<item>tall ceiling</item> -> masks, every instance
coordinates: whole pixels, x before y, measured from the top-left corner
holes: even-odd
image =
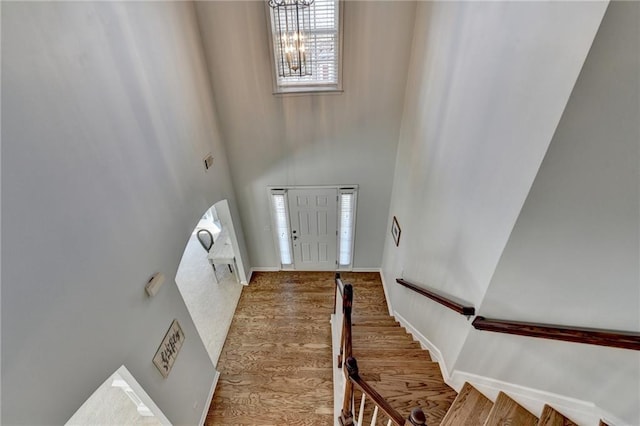
[[[392,183],[412,40],[416,2],[344,2],[343,82],[344,92],[339,94],[273,95],[272,77],[265,2],[260,1],[240,2],[198,2],[197,11],[205,53],[211,77],[213,95],[246,233],[252,265],[270,267],[279,263],[274,255],[265,187],[274,185],[361,184],[360,208],[367,210],[367,215],[358,217],[362,232],[357,240],[355,263],[368,266],[379,265],[381,259]]]

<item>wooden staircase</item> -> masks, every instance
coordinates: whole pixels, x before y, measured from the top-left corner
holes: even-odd
[[[523,426],[572,426],[576,424],[549,406],[545,406],[539,419],[501,391],[494,403],[467,382],[458,394],[444,382],[438,362],[433,362],[428,353],[388,314],[386,302],[379,278],[366,279],[367,273],[352,276],[346,275],[345,279],[353,283],[353,303],[351,319],[352,353],[357,360],[359,376],[370,385],[398,412],[406,416],[416,407],[421,407],[426,417],[426,425],[457,426],[500,426],[504,425]],[[365,404],[363,409],[359,409],[363,393],[356,387],[354,393],[354,425],[394,425],[389,418],[378,414],[374,404]]]
[[[377,390],[400,413],[410,413],[412,408],[419,406],[423,409],[427,419],[427,425],[438,425],[456,397],[456,392],[444,382],[438,363],[432,361],[428,351],[424,350],[388,313],[383,291],[379,282],[354,282],[354,294],[352,324],[353,357],[357,358],[361,377]],[[372,408],[363,415],[363,424],[371,425]],[[362,393],[355,390],[355,401],[360,401]]]

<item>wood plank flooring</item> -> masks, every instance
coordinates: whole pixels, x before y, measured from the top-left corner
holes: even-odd
[[[507,426],[511,425],[516,426],[537,426],[538,418],[524,408],[515,401],[502,392],[499,392],[498,396],[490,413],[485,423],[485,426]]]
[[[472,426],[483,425],[488,417],[493,406],[492,402],[476,389],[468,383],[465,383],[450,409],[439,426]]]
[[[277,272],[255,274],[250,286],[244,289],[218,364],[221,375],[206,421],[206,425],[333,425],[331,334],[329,321],[334,301],[334,273]],[[438,365],[389,314],[379,273],[344,273],[343,282],[354,284],[353,319],[353,351],[358,360],[362,377],[372,385],[403,415],[407,415],[413,407],[420,406],[425,410],[429,424],[438,425],[457,394],[444,383]]]
[[[537,426],[576,426],[578,425],[548,405],[545,405]]]
[[[251,284],[243,290],[240,300],[218,363],[218,368],[221,374],[206,421],[206,425],[333,425],[333,399],[330,316],[333,310],[334,294],[334,273],[277,272],[273,273],[254,273]]]
[[[221,375],[205,423],[212,425],[334,425],[333,412],[332,363],[330,316],[334,308],[334,272],[274,272],[254,274],[251,284],[243,290],[218,365]],[[361,376],[404,416],[419,405],[424,411],[429,425],[454,426],[462,425],[575,426],[573,422],[546,405],[540,420],[501,391],[494,404],[469,384],[465,384],[459,395],[444,382],[438,365],[388,313],[379,273],[343,273],[343,282],[353,284],[354,291],[353,312],[353,354],[358,360]],[[363,412],[365,424],[370,424],[374,405],[369,403]],[[354,396],[358,409],[361,393],[357,390]],[[375,425],[386,425],[386,418],[382,416]]]

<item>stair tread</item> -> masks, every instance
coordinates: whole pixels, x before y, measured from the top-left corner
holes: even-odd
[[[545,405],[542,413],[538,422],[538,426],[576,426],[578,425],[548,405]]]
[[[413,348],[411,349],[386,349],[388,350],[372,349],[366,353],[366,362],[374,362],[380,366],[387,366],[391,368],[397,367],[412,362],[434,362],[431,357],[429,351],[417,348]],[[360,363],[360,358],[358,358],[358,362]]]
[[[383,377],[388,379],[418,376],[435,377],[443,378],[438,363],[433,362],[425,359],[415,359],[415,361],[407,361],[397,362],[396,360],[397,365],[389,365],[389,363],[382,363],[375,360],[363,362],[359,362],[360,368],[364,375],[368,372],[374,372],[379,374]]]
[[[525,426],[536,426],[537,424],[538,418],[505,394],[500,392],[494,404],[484,425],[485,426],[500,426],[504,425]]]
[[[392,338],[402,338],[406,340],[414,341],[412,336],[404,331],[404,329],[397,327],[376,327],[373,329],[367,329],[356,326],[352,328],[352,339],[355,343],[355,336],[359,336],[361,338],[378,338],[383,339],[387,337]]]
[[[437,399],[443,395],[453,395],[452,402],[456,395],[455,391],[443,382],[436,380],[431,380],[422,378],[411,381],[378,381],[368,380],[366,381],[386,398],[390,399],[394,398],[400,400],[410,398],[414,399],[418,398],[427,397]]]
[[[387,319],[380,319],[362,318],[352,317],[352,327],[362,327],[366,326],[385,327],[392,327],[390,328],[400,327],[396,321],[391,318]]]
[[[465,383],[449,410],[440,424],[440,426],[471,426],[482,425],[486,421],[493,406],[492,402],[469,383]]]
[[[370,325],[352,324],[352,332],[354,335],[358,333],[370,333],[383,334],[400,335],[407,336],[410,338],[412,338],[410,334],[407,333],[405,329],[397,326],[386,326]]]
[[[375,349],[388,347],[392,347],[395,349],[421,349],[419,343],[414,341],[395,336],[376,337],[366,336],[362,336],[350,345],[355,351],[355,348],[368,348]]]
[[[421,350],[420,346],[415,342],[410,341],[392,340],[385,341],[375,340],[361,340],[357,343],[353,342],[352,347],[354,352],[359,349],[382,349],[389,348],[389,350]]]

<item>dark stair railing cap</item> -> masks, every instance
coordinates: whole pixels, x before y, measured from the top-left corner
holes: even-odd
[[[418,286],[402,278],[397,278],[396,282],[401,285],[438,303],[456,312],[468,317],[475,315],[475,308],[472,306],[451,296],[446,296],[438,293],[438,292]]]
[[[636,332],[586,328],[548,324],[524,322],[496,319],[489,319],[479,316],[474,319],[472,324],[475,329],[517,335],[578,343],[621,348],[635,350],[640,350],[640,333]]]

